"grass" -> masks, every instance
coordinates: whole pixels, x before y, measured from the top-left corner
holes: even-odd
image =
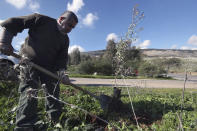
[[[76,106],[71,106],[64,104],[63,108],[63,112],[60,118],[61,122],[55,126],[50,123],[44,110],[44,99],[39,100],[39,109],[40,123],[46,126],[48,131],[54,130],[58,128],[63,130],[75,131],[73,130],[83,131],[87,130],[88,131],[94,130],[97,128],[102,128],[109,129],[116,128],[119,130],[127,131],[128,130],[138,130],[134,116],[131,109],[130,102],[128,95],[127,88],[124,87],[120,88],[122,90],[121,97],[122,102],[118,110],[102,111],[99,101],[79,91],[73,89],[72,87],[61,85],[61,94],[60,99],[65,102],[75,105]],[[184,102],[184,106],[181,112],[182,96],[182,89],[157,89],[135,88],[129,88],[131,95],[132,101],[139,125],[142,130],[172,131],[176,131],[180,127],[179,122],[178,115],[182,116],[182,122],[184,130],[197,130],[197,89],[186,89],[185,93]],[[16,107],[17,105],[18,96],[17,91],[17,85],[8,84],[0,84],[1,95],[0,102],[0,108],[1,112],[0,117],[0,130],[11,130],[14,128],[15,118],[15,111],[10,111]],[[103,94],[110,96],[113,94],[113,87],[81,87],[99,96]],[[105,120],[112,125],[108,125],[94,116],[89,114],[93,114]],[[40,92],[39,96],[43,96],[42,92]],[[88,112],[85,112],[80,109],[82,109]]]
[[[92,78],[107,79],[115,79],[115,77],[114,76],[110,76],[98,75],[89,75],[85,74],[87,75],[83,74],[85,75],[81,74],[69,74],[69,77],[84,78]],[[129,79],[151,79],[166,80],[175,80],[173,78],[169,77],[161,77],[153,78],[141,76],[128,76],[124,78]],[[123,77],[119,76],[118,75],[117,79],[121,79]]]

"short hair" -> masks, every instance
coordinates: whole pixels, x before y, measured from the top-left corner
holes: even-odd
[[[70,11],[66,11],[63,13],[62,14],[60,17],[71,18],[71,17],[75,19],[74,20],[78,23],[78,18],[74,12]]]

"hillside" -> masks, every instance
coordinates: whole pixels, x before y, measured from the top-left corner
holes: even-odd
[[[149,58],[160,57],[164,57],[168,58],[169,57],[186,58],[190,58],[195,59],[197,60],[197,50],[183,50],[167,49],[141,49],[142,54],[146,57]],[[100,56],[104,54],[105,50],[98,50],[96,51],[82,52],[82,54],[87,54],[91,56],[96,56],[94,57]],[[0,54],[0,59],[2,58],[9,59],[15,63],[18,63],[18,61],[14,58],[10,56],[9,57],[4,55]]]
[[[183,50],[167,49],[142,49],[141,51],[143,52],[141,53],[148,57],[174,57],[187,58],[189,57],[194,58],[196,57],[197,59],[197,50]]]
[[[171,57],[186,58],[190,57],[191,58],[197,58],[197,50],[183,50],[167,49],[141,49],[142,53],[145,57]],[[102,55],[105,51],[106,50],[100,50],[96,51],[92,51],[86,52],[83,54],[88,54],[92,56],[98,56]]]

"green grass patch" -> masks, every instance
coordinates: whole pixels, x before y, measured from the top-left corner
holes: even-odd
[[[69,77],[84,78],[92,78],[107,79],[115,79],[115,76],[110,76],[96,75],[89,75],[85,74],[87,75],[83,74],[69,74]],[[141,76],[128,76],[124,78],[127,79],[151,79],[166,80],[175,80],[173,78],[169,77],[161,77],[153,78]],[[117,76],[116,79],[122,79],[122,76]]]
[[[44,99],[39,100],[39,105],[38,107],[39,111],[40,123],[44,125],[47,129],[46,130],[50,131],[54,130],[58,128],[63,130],[76,131],[74,130],[83,131],[91,131],[100,128],[110,129],[114,128],[125,131],[130,130],[138,130],[135,118],[132,110],[128,92],[126,87],[121,87],[121,99],[122,103],[118,111],[113,110],[109,112],[103,111],[101,108],[99,101],[83,93],[68,86],[61,85],[61,91],[60,100],[73,105],[63,104],[63,112],[60,118],[60,123],[55,126],[51,124],[46,114],[44,106]],[[183,130],[197,130],[197,89],[186,89],[184,95],[184,105],[182,99],[182,89],[157,89],[135,88],[128,88],[131,96],[132,102],[140,129],[146,130],[169,131],[176,131],[180,126],[180,122],[177,116],[181,116],[182,120]],[[14,110],[17,105],[18,98],[17,89],[17,85],[9,85],[10,84],[0,84],[0,88],[1,92],[5,89],[7,93],[1,93],[0,102],[0,130],[12,130],[15,126],[15,110]],[[113,94],[113,87],[81,87],[99,96],[103,94],[110,96]],[[105,120],[111,124],[109,125],[95,117],[97,116]],[[45,95],[41,91],[39,94],[40,97]],[[10,90],[10,92],[4,87],[8,86]],[[89,113],[93,114],[96,116],[91,116]]]

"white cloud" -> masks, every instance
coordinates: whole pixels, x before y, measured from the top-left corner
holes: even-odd
[[[27,2],[27,0],[6,0],[6,2],[12,5],[18,9],[20,9],[24,8]]]
[[[176,46],[175,44],[171,46],[171,49],[177,49],[177,44]]]
[[[84,52],[85,50],[85,49],[78,45],[72,45],[74,46],[70,46],[68,50],[68,52],[69,54],[73,52],[74,49],[78,48],[80,52]]]
[[[67,8],[67,9],[76,13],[78,13],[79,10],[85,5],[83,1],[84,0],[73,0],[72,3],[69,3],[68,1]]]
[[[40,4],[38,2],[34,1],[30,1],[29,3],[29,7],[31,11],[36,12],[38,12],[39,7],[40,9]]]
[[[182,50],[197,50],[197,48],[195,47],[194,47],[183,46],[179,48]]]
[[[107,35],[106,41],[112,40],[117,41],[118,40],[118,36],[114,33],[111,33]]]
[[[29,7],[30,10],[34,12],[37,12],[40,7],[40,5],[37,1],[33,0],[6,0],[6,2],[12,5],[18,9],[21,9],[27,7],[25,6]]]
[[[194,45],[197,46],[197,35],[192,35],[188,40],[188,44]]]
[[[0,24],[1,23],[5,20],[0,20]]]
[[[146,40],[138,46],[139,48],[144,49],[146,49],[149,45],[150,47],[151,41],[150,40]]]
[[[197,50],[197,48],[191,48],[191,50]]]
[[[181,50],[190,50],[190,47],[184,46],[180,47]]]
[[[22,40],[19,40],[21,41],[15,42],[17,43],[13,45],[16,50],[20,50],[21,45],[26,41]]]
[[[98,20],[98,16],[91,13],[88,13],[84,19],[82,20],[84,21],[82,21],[85,26],[89,26],[89,27],[93,26],[94,21],[97,20]]]
[[[81,10],[84,5],[85,7],[85,2],[84,4],[83,0],[73,0],[70,2],[68,2],[67,6],[67,10],[73,11],[73,12],[77,14],[78,18],[82,20],[79,21],[82,21],[80,25],[80,27],[86,26],[88,27],[92,27],[95,21],[98,20],[98,16],[97,15],[92,13],[88,13],[85,17],[85,18],[80,15],[79,13],[78,15],[79,10]]]

